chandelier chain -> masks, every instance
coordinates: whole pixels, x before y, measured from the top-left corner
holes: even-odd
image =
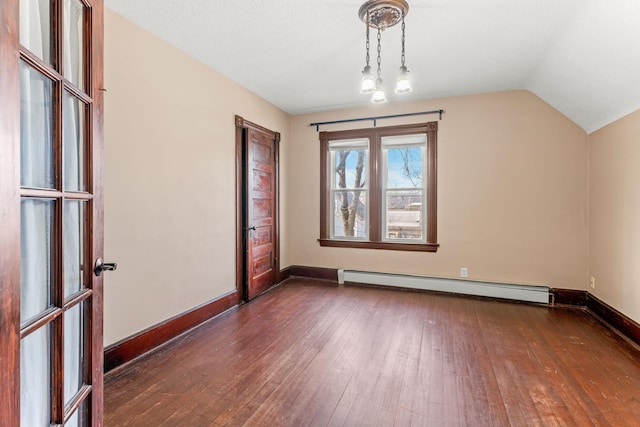
[[[405,64],[405,30],[404,13],[402,16],[402,21],[401,28],[402,32],[401,41],[401,48],[402,46],[401,53],[401,64],[404,68]]]
[[[366,66],[369,66],[370,60],[370,53],[369,55],[370,47],[370,40],[369,33],[370,35],[369,25],[366,25]]]
[[[377,74],[378,78],[381,78],[381,30],[382,29],[378,28],[377,37]]]

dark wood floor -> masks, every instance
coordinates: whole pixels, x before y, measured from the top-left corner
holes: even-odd
[[[294,278],[251,303],[220,316],[154,352],[107,375],[105,387],[105,426],[573,426],[640,426],[640,353],[581,309],[554,308],[477,299],[356,287],[341,287],[325,282]]]

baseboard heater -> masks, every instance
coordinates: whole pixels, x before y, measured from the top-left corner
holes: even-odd
[[[519,285],[467,280],[396,274],[345,270],[338,270],[338,282],[343,284],[347,282],[377,285],[453,293],[459,294],[490,297],[545,304],[549,303],[550,288],[546,286]]]

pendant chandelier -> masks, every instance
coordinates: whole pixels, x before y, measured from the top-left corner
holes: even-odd
[[[402,47],[401,62],[395,90],[398,94],[410,92],[412,89],[409,81],[408,70],[405,64],[405,26],[404,19],[409,9],[408,3],[404,0],[368,0],[359,9],[359,17],[366,25],[366,64],[362,72],[362,76],[360,94],[372,94],[371,103],[383,103],[387,101],[384,91],[381,73],[381,35],[382,31],[401,22],[402,33],[401,40]],[[371,27],[377,30],[377,71],[376,76],[372,73],[369,51],[370,46],[369,35]]]

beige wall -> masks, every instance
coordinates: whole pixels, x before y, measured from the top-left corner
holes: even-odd
[[[110,344],[210,300],[235,288],[235,142],[234,114],[282,133],[281,161],[287,163],[289,117],[280,110],[109,10],[105,11],[105,78],[107,91],[105,95],[105,260],[118,263],[118,271],[105,277],[105,344]],[[282,232],[282,266],[288,265],[286,227]],[[283,211],[280,217],[285,224],[287,213]],[[281,192],[282,201],[286,204],[286,192]],[[287,181],[286,169],[280,179]]]
[[[589,257],[590,275],[595,278],[595,289],[588,290],[596,296],[636,321],[640,322],[640,149],[640,111],[636,111],[590,135],[590,234]]]
[[[289,115],[107,9],[105,41],[106,118],[105,123],[105,259],[119,263],[118,271],[105,278],[105,344],[110,344],[235,289],[235,149],[233,116],[237,114],[281,133],[281,266],[303,265],[451,277],[458,277],[460,266],[468,267],[470,279],[587,289],[588,277],[588,146],[585,132],[536,96],[524,90],[296,116]],[[318,135],[309,122],[436,109],[447,110],[439,130],[438,228],[440,248],[437,253],[322,248],[317,244],[319,221],[319,160]],[[380,126],[437,119],[432,116],[380,122]]]
[[[588,274],[587,260],[588,234],[588,152],[587,135],[583,130],[533,94],[523,91],[516,91],[445,99],[346,111],[337,111],[293,117],[289,149],[288,218],[290,259],[292,264],[449,277],[459,277],[460,267],[466,266],[471,279],[516,283],[548,285],[561,288],[586,289]],[[447,110],[439,126],[438,239],[441,246],[436,254],[320,247],[316,240],[319,236],[319,144],[316,129],[308,126],[311,122],[439,109]],[[379,122],[379,126],[418,120],[437,120],[437,115],[417,118]],[[336,130],[344,127],[333,125],[323,130]]]

